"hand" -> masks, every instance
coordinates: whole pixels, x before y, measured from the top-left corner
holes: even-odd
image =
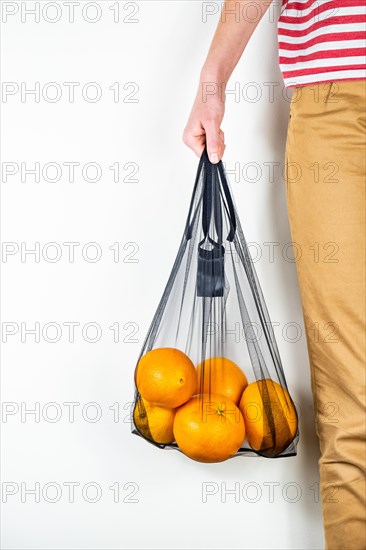
[[[198,157],[200,157],[206,144],[209,158],[212,163],[217,163],[221,160],[226,146],[224,142],[224,133],[220,127],[224,116],[225,104],[222,98],[219,90],[214,94],[205,96],[206,101],[203,101],[202,94],[202,84],[200,84],[187,124],[184,130],[182,138],[184,143],[195,152]]]

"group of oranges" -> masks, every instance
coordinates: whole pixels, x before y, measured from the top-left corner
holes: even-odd
[[[175,348],[156,348],[142,356],[136,368],[135,377],[139,398],[135,404],[133,415],[136,428],[147,439],[159,444],[169,444],[175,442],[183,453],[190,458],[202,462],[221,462],[231,457],[241,448],[246,437],[251,448],[256,451],[260,451],[269,456],[277,456],[292,442],[297,430],[297,416],[295,407],[286,389],[270,379],[266,378],[248,384],[247,376],[239,366],[228,358],[216,357],[205,359],[196,367],[186,354]]]

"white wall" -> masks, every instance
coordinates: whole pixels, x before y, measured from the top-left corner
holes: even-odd
[[[324,547],[318,487],[318,446],[315,434],[309,371],[295,264],[284,259],[290,237],[282,172],[289,102],[282,97],[283,85],[277,62],[276,21],[279,5],[263,19],[228,84],[243,94],[237,101],[229,94],[223,126],[227,145],[224,160],[247,240],[261,253],[256,266],[275,330],[290,390],[300,412],[300,440],[297,457],[275,460],[241,457],[219,464],[206,465],[190,461],[179,453],[159,450],[130,433],[127,411],[133,395],[133,370],[142,342],[166,282],[182,234],[198,160],[180,139],[196,90],[198,75],[218,20],[218,12],[202,22],[203,3],[196,1],[119,2],[119,22],[113,22],[117,3],[108,0],[92,3],[79,0],[72,24],[66,2],[39,2],[40,22],[24,10],[36,7],[34,2],[2,2],[3,63],[2,78],[10,95],[2,96],[3,169],[18,171],[3,183],[2,237],[7,254],[3,255],[3,350],[2,387],[5,412],[2,417],[3,549],[19,549],[320,549]],[[49,181],[57,172],[50,166],[36,183],[33,174],[20,175],[21,163],[28,168],[39,162],[41,169],[50,162],[59,164],[62,174],[58,182]],[[137,165],[136,182],[114,182],[111,166],[119,162],[121,179]],[[243,170],[255,162],[263,172],[257,183],[250,168],[247,179],[230,172],[236,166]],[[103,171],[98,181],[88,182],[95,174],[91,167],[84,178],[81,168],[92,161]],[[34,87],[38,81],[41,93],[38,103],[32,95],[21,96],[21,89]],[[99,102],[88,102],[95,91],[89,84],[94,81],[102,92]],[[65,82],[79,83],[72,103]],[[65,162],[78,162],[72,183]],[[110,86],[119,82],[121,99],[116,103]],[[68,482],[76,482],[74,502],[70,502]],[[39,245],[40,257],[20,252]],[[267,163],[278,163],[272,183]],[[74,261],[69,260],[70,242],[77,243]],[[39,342],[25,330],[38,326]],[[218,493],[203,498],[206,483]],[[269,260],[269,242],[276,243],[273,262]],[[269,97],[269,82],[276,83],[273,103]],[[39,501],[25,490],[39,487]],[[69,332],[70,322],[77,323],[73,343]],[[25,411],[39,406],[39,419]],[[133,103],[125,99],[138,85]],[[90,261],[97,250],[102,255],[98,262]],[[75,419],[70,421],[70,404],[74,403]],[[62,94],[58,101],[50,102],[57,90]],[[238,496],[223,493],[236,487]],[[102,417],[94,423],[91,418],[98,412]],[[250,102],[257,90],[259,100]],[[86,21],[101,16],[95,24]]]

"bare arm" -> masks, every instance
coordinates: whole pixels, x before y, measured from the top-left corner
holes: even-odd
[[[183,133],[183,142],[200,157],[206,143],[210,161],[216,164],[222,157],[225,149],[224,134],[220,127],[224,116],[225,104],[225,91],[227,83],[254,31],[273,0],[229,0],[225,0],[219,21],[205,61],[200,73],[199,84],[195,100],[186,126]]]

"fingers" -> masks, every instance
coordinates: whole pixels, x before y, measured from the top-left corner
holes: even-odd
[[[202,128],[198,133],[193,131],[187,126],[184,131],[182,137],[183,141],[187,146],[193,150],[195,154],[199,157],[201,156],[205,146],[206,141],[205,134]]]
[[[222,159],[226,146],[224,133],[215,121],[209,121],[205,123],[201,123],[201,128],[197,131],[193,131],[188,125],[184,130],[182,138],[184,143],[195,152],[195,153],[199,158],[202,154],[206,144],[209,160],[213,163],[217,163]]]

